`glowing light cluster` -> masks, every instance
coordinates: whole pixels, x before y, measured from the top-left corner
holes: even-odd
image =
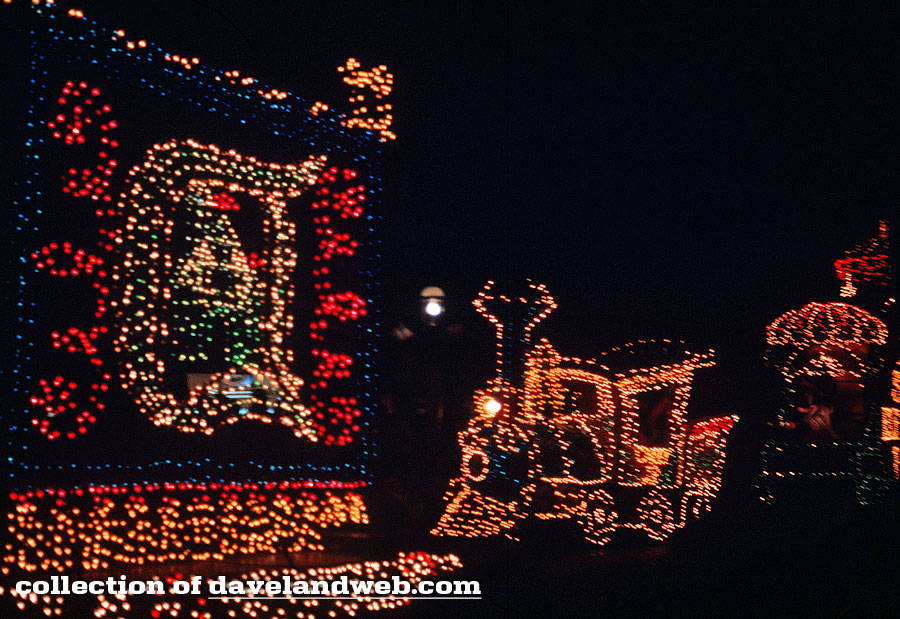
[[[80,390],[77,382],[71,380],[67,381],[61,376],[50,379],[40,379],[38,392],[31,397],[31,404],[44,413],[43,419],[33,418],[30,420],[44,436],[51,440],[61,437],[64,431],[67,438],[72,439],[78,434],[86,433],[88,424],[96,423],[94,412],[104,410],[105,404],[99,400],[100,394],[108,390],[108,381],[111,377],[105,373],[102,382],[92,383],[86,395],[83,386]],[[58,429],[58,424],[53,422],[59,416],[63,416],[65,425],[71,428],[67,431]]]
[[[195,57],[191,58],[183,57],[177,54],[166,54],[163,58],[167,61],[178,63],[186,70],[191,70],[195,66],[199,64],[199,58]],[[124,32],[120,35],[124,37]]]
[[[267,92],[260,90],[257,91],[264,99],[271,100],[271,99],[280,100],[286,99],[288,97],[288,93],[277,89],[272,89]]]
[[[235,556],[323,549],[322,534],[328,528],[368,524],[368,514],[358,493],[341,489],[341,484],[305,484],[301,482],[275,482],[259,484],[220,483],[183,483],[175,484],[145,484],[125,486],[90,486],[85,489],[42,489],[10,494],[14,506],[7,514],[7,526],[12,540],[4,546],[3,573],[61,573],[76,570],[105,570],[121,566],[217,560]]]
[[[397,135],[389,129],[393,121],[392,104],[385,101],[392,91],[393,83],[393,76],[383,64],[366,71],[360,69],[361,63],[353,58],[349,58],[344,65],[337,68],[338,72],[346,73],[342,80],[352,88],[349,100],[354,106],[351,112],[351,116],[342,122],[347,128],[360,128],[378,132],[381,141],[395,140]],[[367,91],[372,91],[375,100],[374,109],[370,109],[370,104],[366,103],[366,97]]]
[[[892,468],[894,479],[900,480],[900,361],[898,361],[897,366],[892,373],[892,383],[891,398],[896,406],[882,407],[881,427],[881,440],[888,444],[891,451]]]
[[[103,259],[87,253],[84,249],[74,249],[70,242],[57,243],[53,242],[30,254],[35,263],[35,267],[39,270],[46,270],[49,274],[62,277],[79,275],[80,273],[93,274],[96,268],[104,264]],[[96,275],[101,278],[106,276],[106,272],[98,269]]]
[[[476,537],[503,533],[512,538],[514,526],[526,517],[576,520],[589,541],[605,545],[617,528],[639,529],[656,539],[664,539],[675,529],[708,510],[720,487],[727,435],[738,418],[733,415],[692,422],[687,421],[687,407],[694,371],[714,365],[712,350],[694,354],[675,341],[648,341],[612,350],[597,362],[560,356],[545,339],[528,350],[522,386],[517,387],[500,373],[506,362],[502,345],[498,346],[498,375],[474,396],[477,414],[458,437],[463,456],[459,477],[451,481],[445,512],[432,532],[436,535]],[[530,289],[538,294],[532,300],[493,293],[491,281],[474,302],[477,309],[496,326],[498,342],[511,330],[499,317],[505,313],[489,309],[488,302],[498,301],[529,306],[524,313],[524,341],[528,344],[533,327],[556,307],[545,287],[531,284]],[[618,499],[625,487],[638,488],[641,495],[631,512]],[[648,367],[639,364],[650,350],[663,360]],[[614,361],[624,358],[625,369],[616,370]]]
[[[118,163],[108,152],[119,147],[118,141],[112,137],[112,133],[117,127],[117,121],[105,118],[111,111],[110,105],[97,103],[96,98],[100,96],[100,89],[90,88],[86,82],[67,81],[57,102],[62,109],[53,119],[47,122],[53,138],[63,140],[66,145],[81,145],[86,143],[89,137],[95,143],[97,163],[94,168],[70,169],[63,179],[67,181],[62,190],[76,197],[89,197],[94,200],[112,201],[109,193],[110,179]]]
[[[350,320],[355,320],[366,313],[365,307],[366,301],[351,291],[348,292],[321,296],[321,305],[315,312],[320,315],[332,316],[343,322]]]
[[[876,236],[846,252],[844,257],[835,261],[834,266],[838,279],[844,282],[840,292],[840,297],[854,297],[857,292],[857,285],[863,282],[875,285],[886,286],[890,281],[889,229],[887,220],[879,221],[879,228]]]
[[[309,323],[309,336],[312,341],[327,344],[329,324],[356,323],[368,314],[367,301],[351,290],[335,292],[332,277],[332,260],[344,262],[353,257],[360,243],[353,238],[351,224],[363,216],[367,198],[367,188],[357,180],[358,174],[354,169],[331,167],[324,170],[318,179],[312,204],[315,232],[319,239],[316,253],[313,257],[314,288],[318,294],[318,304],[314,311],[316,319]],[[353,436],[359,429],[360,410],[356,398],[348,395],[345,389],[332,384],[333,379],[350,379],[353,358],[343,352],[315,348],[310,352],[319,360],[313,376],[317,379],[310,382],[310,401],[317,435],[324,437],[325,444],[345,445],[353,442]]]
[[[384,597],[361,594],[351,590],[347,596],[323,596],[317,600],[290,594],[274,598],[263,591],[254,599],[224,598],[173,594],[153,595],[97,595],[93,616],[99,619],[107,617],[132,617],[210,619],[221,617],[265,619],[280,619],[286,617],[301,619],[331,618],[339,616],[353,617],[370,612],[396,609],[410,604],[416,598],[408,596]],[[437,580],[461,569],[463,565],[455,554],[439,555],[422,552],[399,552],[396,559],[350,563],[329,567],[300,570],[293,568],[262,569],[238,574],[232,579],[242,581],[280,581],[286,578],[293,582],[308,581],[312,590],[314,581],[333,581],[346,577],[350,580],[391,580],[396,577],[414,586],[424,580]],[[67,611],[66,598],[30,594],[21,598],[11,589],[10,594],[20,611],[38,610],[47,616],[60,615]],[[170,584],[175,578],[169,576],[156,578]],[[185,578],[180,572],[175,577]]]
[[[100,396],[109,389],[110,373],[93,373],[88,387],[83,379],[73,380],[58,375],[52,378],[40,377],[29,399],[31,407],[31,424],[47,439],[52,440],[62,437],[73,439],[86,433],[89,425],[97,422],[97,416],[106,406]],[[99,318],[105,310],[103,296],[110,290],[100,281],[108,275],[101,267],[104,263],[103,259],[87,253],[84,249],[75,249],[70,242],[57,243],[53,242],[30,254],[37,270],[56,277],[90,276],[94,278],[94,286],[101,295],[94,315]],[[49,334],[53,348],[85,356],[89,364],[97,368],[103,365],[97,346],[97,339],[109,329],[105,325],[93,326],[87,332],[73,325],[62,332],[54,331]]]
[[[108,329],[104,326],[92,327],[90,332],[85,332],[75,327],[70,327],[63,335],[56,332],[51,333],[54,348],[60,348],[65,347],[70,353],[83,352],[92,357],[92,362],[99,365],[103,363],[97,358],[93,357],[98,351],[94,343],[101,333],[106,333]]]
[[[861,354],[872,345],[883,345],[887,342],[888,330],[884,322],[861,308],[843,303],[826,303],[812,302],[797,310],[792,310],[779,317],[766,328],[766,339],[769,346],[785,352],[786,356],[774,362],[786,379],[792,380],[800,373],[818,372],[835,376],[850,370],[847,363],[827,354],[823,354],[807,363],[799,358],[813,346],[838,348],[847,352],[859,363]]]

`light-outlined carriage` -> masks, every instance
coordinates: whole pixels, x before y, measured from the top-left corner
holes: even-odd
[[[478,537],[503,533],[515,539],[515,526],[528,517],[576,520],[591,543],[606,544],[618,528],[644,530],[652,539],[661,540],[690,520],[708,510],[721,485],[727,435],[738,418],[732,415],[700,420],[687,419],[687,407],[695,371],[714,365],[712,349],[698,354],[685,349],[683,343],[668,341],[641,342],[610,351],[594,362],[560,356],[545,339],[525,353],[524,379],[516,386],[502,372],[475,394],[476,415],[458,437],[463,456],[459,476],[450,481],[445,512],[431,533],[438,535]],[[556,306],[544,287],[532,284],[528,287],[539,295],[535,301],[493,295],[490,282],[475,301],[476,308],[497,326],[501,368],[503,363],[504,337],[512,330],[487,310],[487,302],[526,305],[522,321],[526,342],[533,326]]]

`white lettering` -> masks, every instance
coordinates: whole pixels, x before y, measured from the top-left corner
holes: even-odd
[[[266,581],[248,581],[247,585],[250,591],[250,596],[257,596],[261,592],[263,588],[266,585]]]
[[[334,595],[347,596],[349,593],[348,582],[348,578],[346,575],[342,575],[339,580],[332,583],[332,594]]]
[[[266,593],[271,596],[277,596],[281,591],[281,583],[277,581],[265,581],[265,587]]]
[[[355,580],[351,582],[351,587],[353,591],[353,595],[362,595],[364,596],[371,595],[374,584],[372,581],[365,581]]]
[[[213,580],[209,580],[209,591],[211,595],[216,596],[223,596],[227,593],[226,588],[226,581],[225,576],[220,576]]]
[[[188,581],[180,580],[175,580],[172,585],[171,592],[174,594],[185,594],[189,593],[190,589],[190,584]]]
[[[145,583],[142,581],[132,581],[127,583],[128,594],[131,595],[143,594],[146,593],[147,588]]]
[[[399,576],[393,574],[392,578],[393,586],[392,591],[394,595],[405,595],[410,593],[412,587],[410,582],[405,580],[401,580]]]

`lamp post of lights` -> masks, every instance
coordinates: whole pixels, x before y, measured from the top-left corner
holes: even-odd
[[[444,304],[445,296],[443,290],[435,286],[429,286],[420,291],[420,303],[423,320],[432,327],[437,326],[445,312],[445,308]]]

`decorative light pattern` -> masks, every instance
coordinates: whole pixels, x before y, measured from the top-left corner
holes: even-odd
[[[883,220],[879,222],[878,232],[876,236],[846,252],[844,257],[835,261],[834,266],[838,279],[844,282],[840,292],[840,297],[854,297],[857,292],[857,284],[863,282],[875,285],[886,286],[890,281],[890,253],[888,236],[889,232],[888,222]]]
[[[83,12],[46,1],[10,8],[22,37],[14,41],[28,63],[30,89],[25,134],[24,174],[12,191],[17,259],[16,366],[10,371],[15,401],[5,412],[10,486],[17,487],[3,572],[8,576],[139,566],[142,561],[165,570],[168,562],[322,547],[328,529],[368,523],[362,499],[354,491],[371,455],[371,408],[377,333],[379,193],[379,135],[322,105],[311,114],[311,102],[235,71],[222,71],[86,18]],[[327,445],[355,444],[352,450],[303,451],[304,459],[287,463],[266,455],[265,463],[223,458],[203,438],[181,459],[155,447],[159,431],[133,414],[133,400],[153,422],[197,434],[244,417],[287,425],[295,435]],[[188,138],[214,134],[230,144],[249,144],[304,155],[296,164],[274,164]],[[120,485],[46,491],[47,478],[116,480]],[[69,451],[55,446],[63,438],[77,438],[90,430],[95,441],[72,463]],[[315,288],[303,289],[290,277],[299,269],[314,271]],[[286,477],[292,481],[237,483],[233,479]],[[311,244],[297,237],[306,228],[320,228]],[[318,338],[306,338],[304,325],[315,319]],[[95,449],[105,441],[125,443],[121,449]],[[313,363],[295,363],[294,355],[309,355]],[[309,476],[345,481],[309,482]],[[83,225],[95,214],[97,226]]]
[[[100,95],[99,88],[90,88],[86,82],[75,83],[69,80],[62,89],[61,94],[57,102],[61,109],[52,120],[47,122],[47,127],[51,130],[53,139],[62,139],[66,145],[83,145],[91,137],[96,149],[96,164],[93,168],[71,169],[62,178],[67,181],[61,190],[75,197],[89,197],[93,200],[111,201],[112,197],[108,194],[112,174],[117,165],[116,159],[112,158],[109,151],[118,148],[118,141],[112,137],[112,133],[117,127],[117,121],[105,117],[112,111],[108,104],[101,105],[95,101]]]
[[[177,54],[166,54],[163,58],[167,61],[178,63],[182,66],[184,70],[190,71],[195,66],[199,64],[199,58],[195,57],[191,58],[183,57]],[[124,32],[123,30],[120,36],[124,36]],[[263,94],[261,90],[259,94]]]
[[[497,316],[523,316],[524,343],[528,345],[533,327],[556,307],[545,286],[528,285],[537,294],[530,303],[523,297],[496,295],[491,281],[473,303],[496,326],[498,343],[498,375],[474,396],[476,415],[459,435],[462,457],[460,476],[451,480],[446,509],[432,533],[438,535],[477,537],[503,533],[512,538],[514,527],[525,517],[575,519],[588,540],[601,545],[607,543],[617,528],[639,529],[656,539],[664,539],[675,529],[708,510],[720,487],[727,435],[738,418],[734,415],[693,422],[687,421],[687,405],[694,371],[713,365],[713,351],[690,353],[681,344],[668,341],[638,343],[608,352],[599,362],[561,357],[545,339],[527,352],[523,385],[518,387],[502,375],[507,363],[503,342],[512,328]],[[628,486],[641,492],[635,508],[626,507],[627,500],[619,500]],[[665,360],[645,368],[634,363],[647,357],[651,348]],[[519,308],[505,312],[489,308],[489,304],[498,301]],[[613,369],[616,360],[625,357],[625,370]]]
[[[900,480],[900,361],[898,361],[897,366],[892,373],[892,383],[891,398],[896,406],[882,407],[881,424],[881,440],[889,445],[891,453],[893,476],[895,480]]]
[[[160,596],[118,594],[114,595],[97,595],[93,615],[98,618],[111,617],[132,617],[210,619],[218,617],[279,619],[285,617],[300,619],[332,618],[339,616],[352,617],[369,612],[396,609],[410,604],[416,598],[409,596],[384,597],[361,594],[351,590],[348,596],[336,596],[332,599],[311,599],[290,593],[276,598],[263,591],[254,599],[223,598],[203,596],[164,594]],[[414,586],[425,580],[435,580],[461,569],[463,565],[455,555],[438,555],[421,552],[400,552],[394,560],[350,563],[329,567],[307,569],[302,571],[294,568],[261,569],[236,575],[228,580],[247,581],[281,581],[288,578],[290,582],[335,581],[347,576],[348,580],[390,580],[397,578]],[[45,616],[60,615],[67,610],[66,598],[31,594],[21,597],[11,590],[18,609],[24,611],[39,608]],[[175,578],[157,576],[156,579],[171,583]],[[203,588],[208,591],[210,578]]]
[[[31,253],[31,257],[35,262],[35,267],[39,270],[45,270],[52,275],[64,277],[69,276],[76,276],[82,273],[93,274],[95,269],[104,263],[103,259],[87,253],[84,249],[74,250],[70,242],[57,243],[52,241],[50,244],[42,247],[40,251]],[[95,274],[101,278],[106,276],[105,271],[100,270]],[[58,262],[65,260],[62,264]],[[60,252],[64,255],[59,256]]]
[[[90,385],[89,390],[72,380],[66,380],[61,376],[57,376],[52,379],[39,379],[38,388],[30,400],[31,405],[43,413],[43,418],[32,417],[31,422],[41,433],[51,440],[64,436],[72,440],[78,434],[86,434],[88,424],[95,423],[97,419],[94,413],[105,410],[105,405],[100,399],[100,394],[108,390],[109,374],[104,374],[101,381]]]
[[[309,323],[309,338],[315,342],[326,344],[328,325],[352,324],[368,316],[367,301],[351,290],[335,292],[332,271],[333,266],[340,268],[340,263],[354,257],[360,245],[349,231],[353,221],[360,219],[364,214],[368,193],[365,185],[360,183],[355,169],[331,167],[322,172],[317,181],[312,206],[315,232],[319,240],[313,260],[314,289],[317,293],[318,305],[314,310],[315,319]],[[357,398],[348,395],[336,380],[350,378],[353,358],[343,352],[318,348],[312,348],[311,354],[318,362],[310,384],[310,406],[313,410],[317,436],[324,436],[324,444],[346,445],[353,442],[353,437],[360,429],[360,411]]]
[[[388,129],[393,121],[392,104],[385,101],[392,91],[393,83],[393,76],[384,64],[367,70],[360,70],[361,63],[353,58],[349,58],[344,65],[337,68],[338,72],[346,73],[342,80],[352,88],[349,100],[353,105],[351,116],[342,122],[347,128],[360,128],[379,132],[381,142],[396,139],[396,134]],[[366,95],[369,90],[373,92],[375,101],[374,110],[370,109],[370,104],[366,103]],[[322,106],[317,103],[313,109],[315,114]]]
[[[110,374],[92,372],[93,376],[89,389],[84,384],[84,380],[65,379],[58,375],[52,378],[40,377],[29,399],[32,416],[31,423],[46,439],[52,440],[62,437],[73,439],[86,433],[89,425],[97,422],[97,416],[106,406],[100,396],[109,389]],[[110,291],[101,281],[108,275],[102,268],[104,262],[102,258],[89,254],[83,249],[75,249],[70,242],[57,243],[53,242],[30,254],[36,270],[56,277],[67,277],[90,276],[94,279],[94,286],[101,294],[94,316],[99,318],[106,309],[102,297]],[[91,327],[87,332],[78,327],[69,327],[62,332],[54,331],[49,334],[52,348],[86,356],[90,365],[98,368],[103,365],[97,346],[97,339],[108,331],[105,325]]]
[[[515,391],[509,387],[521,378],[520,361],[527,353],[521,349],[522,345],[528,345],[533,329],[558,306],[543,284],[535,284],[529,280],[522,295],[498,294],[494,291],[495,282],[489,280],[473,301],[476,311],[490,322],[495,327],[496,351],[496,373],[494,378],[489,381],[487,391],[478,398],[476,410],[482,410],[496,394],[496,401],[511,411],[515,406]]]
[[[888,331],[885,323],[863,309],[844,303],[823,303],[813,302],[798,310],[792,310],[782,315],[766,328],[766,342],[775,352],[780,351],[784,353],[775,364],[787,380],[792,380],[802,373],[808,373],[812,367],[819,373],[837,375],[847,370],[848,364],[824,354],[806,364],[799,358],[813,346],[835,347],[848,352],[857,362],[861,362],[861,356],[871,345],[883,345],[887,342]]]
[[[118,162],[110,156],[111,149],[119,148],[118,141],[112,137],[118,122],[106,117],[111,111],[110,106],[97,100],[101,93],[97,87],[90,88],[87,82],[66,81],[56,102],[58,107],[55,116],[45,123],[54,140],[60,140],[68,146],[94,146],[97,163],[94,168],[70,169],[63,177],[62,192],[77,198],[89,197],[93,200],[111,202],[110,181]],[[95,377],[89,395],[78,394],[78,382],[58,376],[51,379],[41,377],[29,400],[32,412],[41,415],[31,417],[31,424],[51,441],[62,436],[72,439],[87,432],[88,425],[96,422],[96,414],[106,407],[99,397],[101,392],[108,391],[110,375],[105,373]],[[110,290],[101,280],[108,275],[101,267],[105,261],[81,248],[75,250],[69,241],[61,243],[51,242],[31,254],[36,269],[57,277],[93,276],[93,286],[100,294],[93,317],[99,318],[107,311],[104,298]],[[56,331],[51,333],[53,348],[86,353],[92,366],[103,365],[96,343],[99,335],[107,332],[107,326],[91,326],[89,334],[77,327],[69,327],[62,336]]]
[[[360,484],[297,482],[272,482],[259,484],[182,482],[176,483],[33,490],[9,494],[14,506],[7,514],[7,528],[13,540],[5,545],[2,573],[63,573],[75,570],[107,570],[120,567],[191,561],[221,561],[227,557],[307,550],[323,550],[322,535],[327,528],[368,524],[368,516],[360,494],[347,490]]]

